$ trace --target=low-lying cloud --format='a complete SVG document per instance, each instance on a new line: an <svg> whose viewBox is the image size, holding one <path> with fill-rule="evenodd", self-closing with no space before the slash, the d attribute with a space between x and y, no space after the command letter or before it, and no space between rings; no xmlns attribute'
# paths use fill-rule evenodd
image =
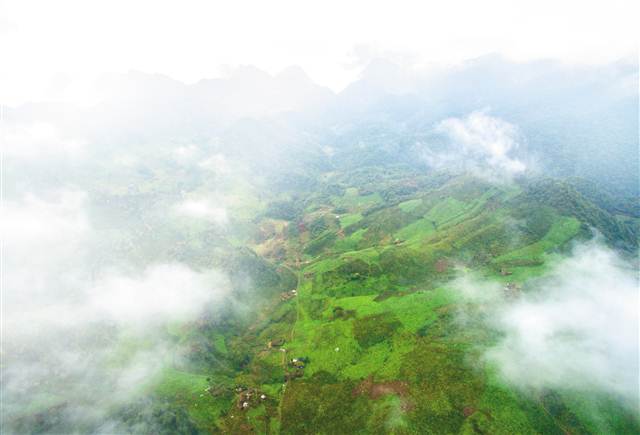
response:
<svg viewBox="0 0 640 435"><path fill-rule="evenodd" d="M4 245L4 267L3 286L4 310L10 313L13 304L32 303L34 298L39 302L59 300L58 289L71 288L77 285L77 281L87 279L79 270L71 270L67 274L59 271L69 270L66 262L74 258L79 262L84 256L85 243L90 233L90 224L85 210L86 194L80 191L61 190L48 193L46 198L32 194L26 194L19 198L4 200L2 215L2 238Z"/></svg>
<svg viewBox="0 0 640 435"><path fill-rule="evenodd" d="M228 174L231 172L231 168L230 163L226 157L222 154L218 153L219 154L214 154L199 163L199 167L203 168L203 169L212 171L217 174L222 175Z"/></svg>
<svg viewBox="0 0 640 435"><path fill-rule="evenodd" d="M430 149L425 149L424 158L429 166L437 168L459 168L491 181L507 181L527 170L527 165L521 160L513 156L519 145L519 135L517 127L499 118L488 115L485 111L476 111L463 118L448 118L438 123L434 132L445 137L447 144L446 151L434 151Z"/></svg>
<svg viewBox="0 0 640 435"><path fill-rule="evenodd" d="M77 158L83 155L86 145L84 141L75 137L70 137L64 134L55 124L46 122L15 123L11 122L6 122L2 130L4 146L3 147L7 157L21 159L27 159L47 157L54 157Z"/></svg>
<svg viewBox="0 0 640 435"><path fill-rule="evenodd" d="M184 216L194 218L207 220L219 224L225 224L228 219L227 210L223 207L214 205L212 202L206 199L187 199L177 205L175 209L178 214Z"/></svg>
<svg viewBox="0 0 640 435"><path fill-rule="evenodd" d="M638 310L639 300L637 267L619 258L612 250L592 242L575 248L572 256L558 263L548 275L532 283L521 297L512 301L504 298L501 285L467 277L456 281L456 287L467 299L480 304L485 310L485 325L500 333L502 339L485 353L486 361L495 364L504 380L524 389L536 391L546 388L604 392L615 396L628 405L637 410L639 377Z"/></svg>
<svg viewBox="0 0 640 435"><path fill-rule="evenodd" d="M210 311L228 295L231 287L226 276L213 270L197 271L181 263L151 264L143 268L129 268L126 263L101 267L94 262L100 253L93 244L102 235L92 226L87 211L87 194L76 191L59 191L39 196L31 194L5 202L3 209L4 266L2 320L2 399L3 429L9 433L20 433L31 425L21 426L22 418L31 418L29 407L44 400L53 405L44 408L58 416L47 419L58 423L56 431L75 430L91 432L116 407L123 405L136 396L162 370L181 361L182 351L168 334L167 325L173 322L191 322Z"/></svg>

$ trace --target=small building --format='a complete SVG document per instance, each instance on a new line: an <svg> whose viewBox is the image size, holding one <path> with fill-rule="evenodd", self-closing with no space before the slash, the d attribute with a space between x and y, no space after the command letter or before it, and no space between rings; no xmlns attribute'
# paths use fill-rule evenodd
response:
<svg viewBox="0 0 640 435"><path fill-rule="evenodd" d="M271 340L270 340L267 345L269 349L282 346L285 342L286 341L282 338L277 339Z"/></svg>
<svg viewBox="0 0 640 435"><path fill-rule="evenodd" d="M501 267L500 274L503 276L507 276L512 275L512 272L503 267L502 269Z"/></svg>
<svg viewBox="0 0 640 435"><path fill-rule="evenodd" d="M286 292L281 293L280 297L282 301L286 301L289 300L294 297L297 296L297 291L298 290L294 289L292 291Z"/></svg>
<svg viewBox="0 0 640 435"><path fill-rule="evenodd" d="M291 366L297 368L304 368L305 366L304 362L299 359L295 358L291 360L290 365Z"/></svg>

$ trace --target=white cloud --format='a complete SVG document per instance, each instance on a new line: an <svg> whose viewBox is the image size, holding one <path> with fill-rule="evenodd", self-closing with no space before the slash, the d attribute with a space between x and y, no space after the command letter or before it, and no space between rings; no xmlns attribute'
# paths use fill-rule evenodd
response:
<svg viewBox="0 0 640 435"><path fill-rule="evenodd" d="M34 297L38 300L56 300L58 295L51 291L53 281L61 288L72 287L79 278L76 273L59 273L67 268L66 262L75 257L80 264L83 255L82 244L90 234L90 224L84 208L86 196L84 192L74 191L58 191L50 193L47 199L29 193L19 200L5 200L2 209L2 238L4 245L4 257L3 295L5 303L4 310L8 312L13 302L17 304L28 301Z"/></svg>
<svg viewBox="0 0 640 435"><path fill-rule="evenodd" d="M450 63L492 52L501 52L517 59L551 57L574 61L609 61L637 51L637 2L614 0L507 2L499 0L450 2L421 2L402 0L397 4L357 1L346 3L334 0L303 5L292 0L270 3L243 0L236 2L209 2L193 0L178 3L143 0L134 3L118 0L106 3L66 0L51 2L40 0L9 0L2 3L3 32L0 44L3 60L0 83L6 86L0 92L0 101L11 101L60 97L50 93L50 77L61 70L80 80L99 72L137 70L162 73L189 82L219 75L221 65L253 64L273 74L292 64L300 65L319 83L340 89L357 76L358 71L344 66L353 47L374 43L381 55L390 52L416 53L420 61ZM67 84L66 98L85 98L87 93ZM113 23L118 23L118 32L113 32ZM140 31L140 22L145 22L144 32Z"/></svg>
<svg viewBox="0 0 640 435"><path fill-rule="evenodd" d="M47 200L32 194L27 194L19 201L6 200L3 209L2 237L7 249L23 249L33 250L35 244L42 245L63 244L71 238L77 238L89 232L89 223L83 207L86 195L82 192L76 191L60 191L52 194L52 198Z"/></svg>
<svg viewBox="0 0 640 435"><path fill-rule="evenodd" d="M529 291L516 301L504 300L499 285L467 278L456 282L456 288L473 301L483 304L488 326L500 332L502 336L499 342L486 353L486 359L497 366L504 379L522 388L529 389L555 388L582 391L599 391L614 394L630 406L638 407L639 370L638 315L639 300L637 267L622 260L612 251L593 242L576 248L571 257L558 263L549 275L533 283Z"/></svg>
<svg viewBox="0 0 640 435"><path fill-rule="evenodd" d="M92 290L88 301L90 310L120 322L152 324L156 319L176 321L195 318L206 304L215 298L219 298L224 295L228 287L220 275L212 272L206 273L197 273L182 264L164 264L153 266L145 270L141 276L126 276L122 275L110 276L96 285Z"/></svg>
<svg viewBox="0 0 640 435"><path fill-rule="evenodd" d="M160 264L150 266L137 274L115 270L106 270L97 275L91 272L94 267L85 256L90 252L92 241L99 236L91 227L85 209L85 193L73 191L53 192L47 200L29 193L21 201L7 201L3 204L2 237L4 245L3 308L3 323L7 337L31 331L38 334L44 323L71 326L84 323L107 321L122 325L147 324L157 321L178 320L195 317L207 302L224 295L228 287L223 277L214 271L196 272L181 264ZM208 217L212 211L205 210Z"/></svg>
<svg viewBox="0 0 640 435"><path fill-rule="evenodd" d="M190 145L186 145L177 147L173 152L173 155L178 162L183 163L190 163L197 156L199 152L199 146L192 144Z"/></svg>
<svg viewBox="0 0 640 435"><path fill-rule="evenodd" d="M496 181L511 180L515 175L523 173L527 168L527 164L511 155L519 148L518 129L513 125L499 118L490 116L482 111L476 111L463 118L449 118L442 121L434 128L436 132L445 135L450 143L445 151L435 152L427 148L424 153L424 158L429 165L438 168L461 168L472 172L481 177Z"/></svg>
<svg viewBox="0 0 640 435"><path fill-rule="evenodd" d="M335 150L333 147L329 146L323 146L321 150L327 157L331 157L335 154Z"/></svg>
<svg viewBox="0 0 640 435"><path fill-rule="evenodd" d="M85 142L77 138L65 137L58 127L53 124L44 122L24 123L13 123L5 122L2 126L3 144L2 144L6 157L12 157L26 159L53 157L67 157L76 158L82 155L85 146Z"/></svg>
<svg viewBox="0 0 640 435"><path fill-rule="evenodd" d="M45 396L61 405L62 419L75 428L101 421L110 411L132 399L162 369L181 361L183 349L170 341L166 328L170 322L192 322L227 296L231 287L226 277L214 271L195 271L182 264L154 264L135 272L113 268L96 270L95 259L111 254L94 248L93 242L102 236L91 226L85 193L72 191L59 191L39 196L29 194L18 200L4 201L2 212L3 263L2 346L2 413L7 425L14 424L16 417L24 414L24 409Z"/></svg>
<svg viewBox="0 0 640 435"><path fill-rule="evenodd" d="M219 224L224 224L228 221L227 210L223 207L213 205L208 199L187 199L175 207L176 212L180 215L194 218L203 219Z"/></svg>
<svg viewBox="0 0 640 435"><path fill-rule="evenodd" d="M219 175L229 174L231 171L231 167L229 162L227 158L222 154L218 153L211 156L206 159L199 164L201 168L212 171Z"/></svg>

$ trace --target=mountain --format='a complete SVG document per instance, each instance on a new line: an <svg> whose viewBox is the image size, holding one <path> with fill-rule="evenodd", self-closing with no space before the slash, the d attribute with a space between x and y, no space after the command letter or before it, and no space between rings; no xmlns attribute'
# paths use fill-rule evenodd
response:
<svg viewBox="0 0 640 435"><path fill-rule="evenodd" d="M600 67L568 67L555 62L513 63L493 54L429 76L383 61L374 61L356 82L337 95L313 83L300 68L291 67L274 76L252 67L241 67L226 77L187 85L163 76L135 72L104 77L100 85L111 97L89 109L52 104L32 104L7 110L3 216L7 297L3 306L2 433L327 433L639 433L637 382L637 263L640 217L637 193L637 90L627 84L637 78L637 66L621 63Z"/></svg>
<svg viewBox="0 0 640 435"><path fill-rule="evenodd" d="M61 123L68 130L74 125L86 141L92 143L108 137L113 146L135 139L140 143L156 144L160 142L209 139L224 135L247 121L265 125L256 132L279 126L297 138L304 137L305 147L319 153L329 145L334 151L363 145L385 153L384 161L397 163L422 162L422 152L416 144L430 145L439 122L448 118L462 117L475 111L482 111L515 125L521 134L519 150L543 173L558 177L582 177L637 197L636 169L638 165L638 120L637 63L623 62L597 67L564 65L554 61L515 63L494 54L469 61L452 69L437 69L428 73L408 70L384 60L376 60L363 70L360 78L337 95L313 83L300 68L291 67L274 76L249 66L240 67L225 78L204 80L192 85L186 85L166 77L135 72L103 78L97 85L111 97L95 107L84 111L49 105L43 110L36 105L6 110L7 119L27 124L31 121ZM250 140L227 145L236 148L249 147Z"/></svg>
<svg viewBox="0 0 640 435"><path fill-rule="evenodd" d="M244 66L237 69L226 79L203 80L193 85L189 93L197 108L203 111L214 119L218 117L236 119L245 117L258 118L266 117L285 112L302 110L324 104L333 97L333 93L328 89L314 84L300 68L289 68L274 77L253 67Z"/></svg>

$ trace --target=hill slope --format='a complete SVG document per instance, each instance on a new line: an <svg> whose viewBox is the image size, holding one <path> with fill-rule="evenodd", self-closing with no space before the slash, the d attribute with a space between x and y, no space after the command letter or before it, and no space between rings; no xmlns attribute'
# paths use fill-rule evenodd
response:
<svg viewBox="0 0 640 435"><path fill-rule="evenodd" d="M482 359L485 351L500 339L500 333L476 325L483 308L455 291L454 278L466 270L505 287L505 298L519 298L532 289L526 285L549 271L568 254L574 241L591 237L590 228L598 228L614 244L633 244L637 222L612 216L567 185L546 181L497 187L474 178L442 174L415 178L402 170L372 168L358 175L333 173L323 178L321 193L305 199L277 201L266 210L251 245L256 252L296 278L246 322L212 330L207 346L228 368L210 364L208 371L167 373L156 389L158 396L184 409L199 429L235 433L592 433L604 430L620 433L639 431L638 417L603 393L584 394L564 389L520 390L499 377L496 366ZM471 316L471 324L460 323L462 310ZM565 200L555 201L556 190Z"/></svg>

